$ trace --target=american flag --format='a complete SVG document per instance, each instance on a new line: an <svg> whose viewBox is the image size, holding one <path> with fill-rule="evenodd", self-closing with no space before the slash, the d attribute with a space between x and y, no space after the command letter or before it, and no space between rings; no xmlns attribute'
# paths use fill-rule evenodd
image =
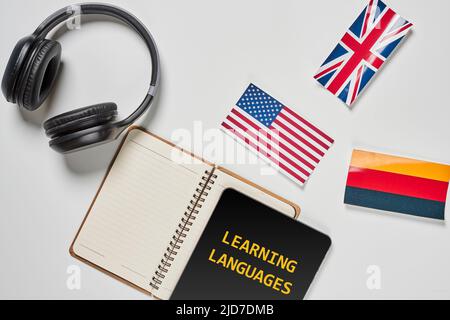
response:
<svg viewBox="0 0 450 320"><path fill-rule="evenodd" d="M277 167L289 177L299 184L303 185L332 144L334 140L290 108L281 103L253 84L250 84L240 99L227 116L221 125L223 130L255 152L264 159Z"/></svg>
<svg viewBox="0 0 450 320"><path fill-rule="evenodd" d="M380 0L370 0L369 3L352 25L332 52L322 65L317 73L314 77L319 83L349 106L355 101L357 97L399 44L406 35L412 29L412 24L400 16Z"/></svg>

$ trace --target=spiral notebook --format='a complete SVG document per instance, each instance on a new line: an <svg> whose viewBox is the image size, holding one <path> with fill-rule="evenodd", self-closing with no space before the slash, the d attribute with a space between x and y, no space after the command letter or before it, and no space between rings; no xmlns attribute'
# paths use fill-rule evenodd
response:
<svg viewBox="0 0 450 320"><path fill-rule="evenodd" d="M231 188L287 216L297 217L301 211L298 206L252 183L225 169L203 160L142 129L135 127L130 129L121 144L70 248L70 253L77 258L129 285L161 299L170 298L224 190Z"/></svg>

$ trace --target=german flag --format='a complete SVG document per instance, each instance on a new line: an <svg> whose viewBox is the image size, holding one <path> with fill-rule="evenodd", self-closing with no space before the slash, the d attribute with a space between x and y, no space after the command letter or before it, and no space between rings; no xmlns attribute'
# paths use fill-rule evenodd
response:
<svg viewBox="0 0 450 320"><path fill-rule="evenodd" d="M354 149L347 179L344 203L354 205L424 217L444 220L446 198L450 179L450 165L441 164L359 150Z"/></svg>

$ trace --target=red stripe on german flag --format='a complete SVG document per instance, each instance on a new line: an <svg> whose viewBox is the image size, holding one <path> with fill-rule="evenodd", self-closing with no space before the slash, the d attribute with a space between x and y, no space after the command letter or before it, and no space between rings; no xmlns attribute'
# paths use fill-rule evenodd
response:
<svg viewBox="0 0 450 320"><path fill-rule="evenodd" d="M445 202L448 187L448 183L440 181L405 175L357 167L350 167L349 173L347 181L347 186L395 194L436 201Z"/></svg>

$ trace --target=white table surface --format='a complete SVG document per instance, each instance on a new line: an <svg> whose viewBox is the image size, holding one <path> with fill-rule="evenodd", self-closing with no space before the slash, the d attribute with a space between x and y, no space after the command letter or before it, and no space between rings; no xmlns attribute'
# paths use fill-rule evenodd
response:
<svg viewBox="0 0 450 320"><path fill-rule="evenodd" d="M441 162L450 163L449 58L448 16L450 1L388 0L392 8L415 24L414 31L359 99L352 111L314 81L312 76L346 29L367 3L361 0L331 1L260 1L213 1L113 0L110 2L130 10L147 25L158 43L162 61L162 84L159 98L152 111L141 124L155 133L169 139L176 128L192 130L194 121L201 121L204 128L216 128L250 81L255 83L304 116L335 138L336 142L303 190L281 175L261 176L259 165L225 165L230 169L299 204L303 210L300 220L330 235L333 245L307 295L308 299L450 298L450 231L445 223L347 206L343 202L346 176L352 149L358 147ZM50 298L69 299L92 298L148 299L145 295L69 257L68 249L105 172L117 142L63 157L51 150L41 124L48 117L79 107L105 101L117 101L122 116L130 113L143 97L149 78L150 59L141 40L125 26L104 19L83 23L81 29L56 35L63 46L63 67L54 92L41 110L30 114L0 98L0 198L0 298ZM67 4L67 0L25 1L4 1L0 2L0 69L2 73L13 47L19 38L31 33L40 22L52 12ZM81 267L81 290L68 290L66 269L72 265ZM381 290L369 290L367 286L367 267L377 265L381 272Z"/></svg>

